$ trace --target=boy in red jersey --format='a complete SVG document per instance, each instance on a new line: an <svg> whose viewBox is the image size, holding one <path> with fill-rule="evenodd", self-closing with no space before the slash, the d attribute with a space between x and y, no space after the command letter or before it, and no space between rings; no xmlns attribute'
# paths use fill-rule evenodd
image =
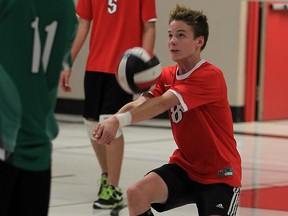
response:
<svg viewBox="0 0 288 216"><path fill-rule="evenodd" d="M71 51L73 60L75 59L83 44L86 39L91 26L90 44L84 81L84 89L85 97L83 118L90 139L102 171L100 190L99 188L98 198L92 206L96 209L110 209L123 205L122 192L118 186L121 170L124 148L124 140L121 129L118 130L117 137L114 141L116 145L107 146L99 145L92 135L92 131L97 122L112 115L120 109L126 103L132 101L133 96L122 90L115 79L115 73L122 54L128 49L136 46L142 47L153 53L155 37L155 25L156 17L155 0L136 1L132 0L119 1L115 0L78 0L76 11L79 16L79 26L76 38ZM69 85L70 70L61 76L61 89L66 92L72 91Z"/></svg>
<svg viewBox="0 0 288 216"><path fill-rule="evenodd" d="M231 216L236 214L241 183L241 159L236 147L233 131L233 122L227 96L226 84L221 70L202 59L200 53L205 48L209 32L207 17L201 12L177 5L170 13L168 34L169 38L168 45L172 58L177 64L163 69L161 79L154 90L144 94L137 100L122 107L117 114L99 123L94 130L94 135L99 143L108 144L114 139L117 129L126 125L149 119L167 110L169 111L169 116L174 139L177 147L170 158L169 163L151 171L142 179L130 186L127 191L129 212L131 216L140 215L153 215L150 206L160 212L195 202L200 216Z"/></svg>

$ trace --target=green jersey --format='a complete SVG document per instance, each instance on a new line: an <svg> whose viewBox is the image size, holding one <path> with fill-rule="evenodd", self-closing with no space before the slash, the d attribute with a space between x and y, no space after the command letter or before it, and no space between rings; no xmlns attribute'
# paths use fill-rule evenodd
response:
<svg viewBox="0 0 288 216"><path fill-rule="evenodd" d="M75 10L75 6L73 0L0 0L0 160L6 161L14 166L28 170L37 171L48 169L51 165L51 153L52 147L51 142L56 136L58 132L58 127L54 117L54 110L59 82L60 73L63 68L71 66L70 52L71 46L75 36L77 25L77 20Z"/></svg>

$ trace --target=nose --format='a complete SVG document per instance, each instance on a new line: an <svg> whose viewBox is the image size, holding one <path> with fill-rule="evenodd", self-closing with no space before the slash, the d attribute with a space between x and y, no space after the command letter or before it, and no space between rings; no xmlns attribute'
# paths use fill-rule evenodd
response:
<svg viewBox="0 0 288 216"><path fill-rule="evenodd" d="M171 36L169 39L169 43L171 43L175 44L177 42L177 38L175 36Z"/></svg>

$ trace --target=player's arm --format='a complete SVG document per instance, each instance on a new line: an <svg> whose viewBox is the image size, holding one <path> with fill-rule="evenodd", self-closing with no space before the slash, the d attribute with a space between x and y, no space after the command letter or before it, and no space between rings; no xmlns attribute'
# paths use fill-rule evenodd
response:
<svg viewBox="0 0 288 216"><path fill-rule="evenodd" d="M158 115L179 104L179 100L172 92L168 91L162 95L158 97L154 97L148 100L147 100L135 108L129 111L131 114L131 122L128 124L132 124L140 122L145 120L150 119Z"/></svg>
<svg viewBox="0 0 288 216"><path fill-rule="evenodd" d="M74 62L86 39L90 29L90 25L91 21L90 20L82 19L84 18L79 18L79 22L78 27L77 34L72 47L71 52L72 61Z"/></svg>
<svg viewBox="0 0 288 216"><path fill-rule="evenodd" d="M80 18L79 17L79 21L77 33L71 49L71 56L72 62L74 62L86 39L90 29L90 25L91 21ZM71 69L67 69L62 71L60 79L60 85L61 89L65 92L71 92L71 88L69 85L69 80L72 72Z"/></svg>
<svg viewBox="0 0 288 216"><path fill-rule="evenodd" d="M142 40L142 47L148 51L152 53L153 53L155 42L156 32L155 21L148 21L144 23L144 26Z"/></svg>
<svg viewBox="0 0 288 216"><path fill-rule="evenodd" d="M116 114L123 113L131 110L136 108L136 107L141 105L143 103L151 98L153 96L149 93L145 93L142 95L137 99L128 103L121 108Z"/></svg>
<svg viewBox="0 0 288 216"><path fill-rule="evenodd" d="M164 112L180 103L178 98L171 92L167 91L161 96L152 98L144 97L146 99L140 99L144 101L141 101L138 105L131 109L129 107L128 111L122 113L118 113L114 115L100 123L96 126L93 134L99 143L106 144L110 143L111 141L115 139L115 135L118 128L124 126L146 120L154 117ZM121 110L123 111L127 109L126 108Z"/></svg>

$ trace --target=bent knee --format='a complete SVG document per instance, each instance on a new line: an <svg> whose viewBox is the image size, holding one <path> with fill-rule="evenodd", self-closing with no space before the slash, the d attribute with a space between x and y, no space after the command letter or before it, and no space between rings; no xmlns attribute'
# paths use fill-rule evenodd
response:
<svg viewBox="0 0 288 216"><path fill-rule="evenodd" d="M141 190L138 186L134 184L135 185L132 185L128 187L126 193L127 193L127 197L128 199L132 198L130 199L135 199L136 197L140 197L141 195ZM143 192L142 195L143 197Z"/></svg>

